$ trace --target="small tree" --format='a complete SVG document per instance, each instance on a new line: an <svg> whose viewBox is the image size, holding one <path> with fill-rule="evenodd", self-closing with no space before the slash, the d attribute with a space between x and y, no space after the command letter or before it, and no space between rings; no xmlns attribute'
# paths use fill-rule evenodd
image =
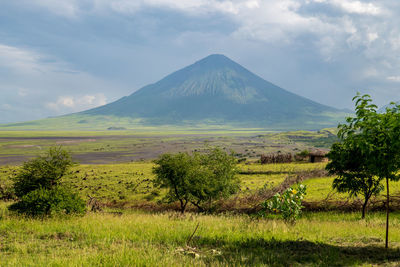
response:
<svg viewBox="0 0 400 267"><path fill-rule="evenodd" d="M374 175L365 165L365 159L361 150L360 147L362 140L359 138L348 136L340 143L336 143L332 145L331 150L327 155L330 160L326 167L329 173L339 175L334 180L332 186L339 192L348 192L351 197L356 197L361 194L364 198L362 209L362 219L364 219L368 202L371 197L380 193L383 189L381 182L382 179Z"/></svg>
<svg viewBox="0 0 400 267"><path fill-rule="evenodd" d="M376 112L377 106L371 103L372 101L369 95L358 95L352 99L356 101L356 117L351 117L347 118L346 123L338 126L339 129L338 136L343 143L340 149L340 145L333 146L333 152L331 155L333 163L329 165L333 173L339 174L342 178L346 176L346 187L348 188L363 185L369 186L372 192L379 191L378 181L386 179L386 232L385 247L388 248L389 222L389 180L397 181L399 178L398 172L400 169L400 105L393 104L382 113ZM357 182L357 179L362 179L362 182ZM349 160L351 157L358 158ZM352 152L356 154L351 155Z"/></svg>
<svg viewBox="0 0 400 267"><path fill-rule="evenodd" d="M167 198L169 202L179 201L181 213L184 213L189 202L202 211L209 209L216 199L226 197L236 192L239 188L239 180L235 177L236 171L235 167L236 161L233 155L229 155L220 149L216 148L204 154L196 153L189 155L188 153L166 154L161 155L159 159L154 162L158 165L152 169L156 176L154 182L156 186L168 189Z"/></svg>
<svg viewBox="0 0 400 267"><path fill-rule="evenodd" d="M21 197L39 188L50 189L58 185L60 181L61 177L63 177L69 168L74 165L74 164L68 152L59 147L51 147L46 155L38 157L24 163L18 174L15 178L14 189L17 196Z"/></svg>
<svg viewBox="0 0 400 267"><path fill-rule="evenodd" d="M68 152L59 147L52 147L45 156L40 156L24 163L15 179L14 188L18 201L10 206L9 209L32 216L41 215L49 215L55 213L83 213L85 210L85 202L79 196L60 184L60 180L74 163L73 162Z"/></svg>
<svg viewBox="0 0 400 267"><path fill-rule="evenodd" d="M153 173L156 174L156 178L154 181L155 186L168 189L167 195L166 197L169 202L179 201L181 213L184 213L187 205L192 197L190 191L191 185L189 181L189 177L193 171L193 167L197 165L195 161L186 153L179 153L177 154L164 154L159 157L160 158L154 162L159 166L153 167Z"/></svg>

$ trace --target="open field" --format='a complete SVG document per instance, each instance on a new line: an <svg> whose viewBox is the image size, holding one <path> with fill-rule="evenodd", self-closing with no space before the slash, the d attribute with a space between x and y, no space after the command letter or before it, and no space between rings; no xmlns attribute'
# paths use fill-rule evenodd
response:
<svg viewBox="0 0 400 267"><path fill-rule="evenodd" d="M262 265L283 266L374 266L378 265L395 266L400 265L400 214L393 214L391 221L391 240L389 249L385 250L383 246L384 226L384 215L379 213L371 214L367 220L359 220L358 214L348 213L307 213L293 226L287 225L278 218L270 218L258 220L244 215L210 215L188 214L184 216L172 212L156 213L145 213L136 211L120 213L91 213L82 217L56 218L41 220L19 218L8 214L3 203L0 210L1 266L166 266L258 266ZM187 242L198 223L199 227L192 239Z"/></svg>
<svg viewBox="0 0 400 267"><path fill-rule="evenodd" d="M19 217L6 210L12 201L0 201L0 266L203 266L258 266L262 265L283 266L400 266L400 182L391 182L392 207L397 211L391 213L390 226L390 249L384 250L384 233L385 215L381 212L383 207L383 195L373 199L366 220L360 220L359 199L350 199L347 194L339 194L331 189L333 177L326 176L325 163L294 163L262 165L256 162L259 153L294 151L310 148L317 143L328 143L332 135L322 132L262 133L222 133L218 135L193 133L177 134L160 134L120 132L111 134L90 132L84 133L35 133L31 135L21 132L14 136L0 131L1 159L7 159L11 153L19 160L14 164L0 166L0 198L12 185L12 179L19 170L19 161L34 156L57 143L70 150L77 160L86 150L90 151L87 161L95 164L82 164L74 166L61 182L75 190L85 199L95 198L103 210L96 213L89 211L82 217L57 217L41 219ZM154 158L158 153L199 149L204 149L204 143L236 149L238 159L245 157L246 161L237 165L242 188L238 194L222 202L213 214L198 214L192 206L186 215L177 214L177 204L164 202L165 191L153 187L152 160L133 161L133 155L139 151L150 151L149 159ZM295 225L287 225L279 216L270 214L265 219L255 216L258 204L279 189L300 182L307 185L307 194L304 201L305 212ZM116 157L112 158L113 153L131 153L127 160ZM102 153L109 153L110 160L98 159ZM41 146L41 150L29 145ZM190 237L198 224L198 230ZM106 150L97 151L101 146Z"/></svg>
<svg viewBox="0 0 400 267"><path fill-rule="evenodd" d="M43 220L19 217L10 213L6 208L11 202L0 202L0 266L149 266L233 266L258 266L262 265L283 266L398 266L400 262L400 212L391 213L391 224L390 249L385 250L383 244L385 215L380 212L368 212L366 220L360 220L360 212L305 212L296 225L287 225L275 214L262 219L233 210L207 215L190 212L184 215L175 212L176 206L161 203L163 192L152 187L152 162L133 162L129 163L98 165L77 165L62 181L77 190L86 200L88 195L95 197L103 204L103 211L95 213L89 212L82 217L56 217ZM238 165L243 188L234 203L239 206L249 204L239 202L264 188L274 188L290 176L321 171L325 163L263 164ZM308 186L305 202L322 202L329 196L334 201L347 199L347 195L332 194L331 185L332 177L305 177L304 183ZM4 166L0 168L0 185L11 185L11 178L20 167ZM400 185L392 183L392 194L400 194ZM187 242L198 223L199 227L192 239Z"/></svg>
<svg viewBox="0 0 400 267"><path fill-rule="evenodd" d="M0 165L17 165L28 159L46 151L51 146L58 145L62 146L71 152L77 162L84 164L101 164L127 162L143 160L150 160L165 152L192 151L204 149L205 145L216 146L235 151L238 158L245 158L252 161L259 159L260 154L276 152L290 152L295 153L315 147L327 148L330 144L336 140L332 130L327 129L316 132L301 131L280 133L253 131L216 131L208 132L183 130L158 132L152 131L101 131L97 132L63 131L44 131L40 132L34 131L0 131Z"/></svg>

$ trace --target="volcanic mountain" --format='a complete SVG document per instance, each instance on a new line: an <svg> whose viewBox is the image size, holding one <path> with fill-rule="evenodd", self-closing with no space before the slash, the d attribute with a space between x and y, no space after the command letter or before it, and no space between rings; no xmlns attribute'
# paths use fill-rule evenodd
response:
<svg viewBox="0 0 400 267"><path fill-rule="evenodd" d="M133 129L150 126L173 126L212 128L260 128L277 130L298 129L312 130L327 127L336 126L338 122L343 120L347 113L318 103L285 90L265 80L223 55L211 55L169 75L156 83L148 85L127 96L109 104L85 111L73 114L31 122L4 125L0 127L12 127L32 129Z"/></svg>
<svg viewBox="0 0 400 267"><path fill-rule="evenodd" d="M80 114L96 116L101 115L109 115L120 117L140 118L141 122L145 124L156 125L164 124L205 123L231 124L269 128L275 126L281 126L285 128L292 126L304 128L335 125L343 115L341 111L318 103L285 90L265 80L223 55L214 54L207 57L169 75L156 83L148 85L130 95L109 104L80 113Z"/></svg>

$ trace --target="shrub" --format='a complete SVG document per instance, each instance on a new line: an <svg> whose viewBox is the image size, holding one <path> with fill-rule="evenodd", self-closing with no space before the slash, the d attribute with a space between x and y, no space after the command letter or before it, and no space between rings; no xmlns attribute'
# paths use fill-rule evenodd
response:
<svg viewBox="0 0 400 267"><path fill-rule="evenodd" d="M14 188L15 193L18 198L18 202L10 206L8 209L21 213L33 216L51 215L55 213L63 213L67 214L76 213L85 213L85 202L76 194L65 188L60 184L60 180L70 167L74 164L68 152L59 147L50 149L47 155L38 157L24 163L15 179Z"/></svg>
<svg viewBox="0 0 400 267"><path fill-rule="evenodd" d="M179 201L181 212L184 213L188 202L197 207L201 211L210 210L215 200L219 198L225 198L239 190L239 179L235 176L236 172L236 161L233 155L229 155L219 148L215 148L203 154L194 152L191 156L187 153L167 154L161 155L159 159L154 162L158 165L152 170L156 175L154 182L155 186L168 189L167 198L169 202Z"/></svg>
<svg viewBox="0 0 400 267"><path fill-rule="evenodd" d="M282 194L278 193L274 195L272 199L263 203L264 210L268 210L278 214L282 214L282 218L288 223L295 223L301 213L301 209L303 208L302 203L303 198L306 193L306 185L300 184L297 189L291 188L287 188Z"/></svg>
<svg viewBox="0 0 400 267"><path fill-rule="evenodd" d="M25 214L29 216L40 216L58 214L83 214L86 209L86 205L85 201L81 199L78 195L63 187L57 186L57 187L50 189L39 188L21 197L20 201L13 204L9 207L10 210Z"/></svg>
<svg viewBox="0 0 400 267"><path fill-rule="evenodd" d="M25 162L15 178L14 187L15 194L19 197L23 196L34 190L41 188L49 189L58 185L60 180L71 166L74 164L68 152L59 147L52 147L45 156L41 156Z"/></svg>

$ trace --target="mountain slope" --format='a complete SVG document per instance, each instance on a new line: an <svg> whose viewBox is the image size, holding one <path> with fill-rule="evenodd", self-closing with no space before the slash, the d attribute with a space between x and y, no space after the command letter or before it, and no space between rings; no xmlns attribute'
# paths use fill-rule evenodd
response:
<svg viewBox="0 0 400 267"><path fill-rule="evenodd" d="M174 73L156 83L146 86L129 96L104 106L80 113L87 115L111 115L119 117L126 117L141 118L145 124L158 124L203 121L259 126L286 125L293 123L300 124L313 122L319 124L332 124L332 114L341 113L336 109L323 105L289 92L264 80L223 55L211 55L191 65Z"/></svg>
<svg viewBox="0 0 400 267"><path fill-rule="evenodd" d="M78 113L32 122L4 125L0 127L11 127L33 129L37 128L44 129L60 128L75 129L101 129L114 128L138 129L142 127L155 127L165 126L172 127L227 128L260 128L277 130L298 129L317 129L334 126L348 114L342 111L318 103L287 91L261 78L223 55L211 55L169 75L156 83L145 86L132 94L106 105Z"/></svg>

